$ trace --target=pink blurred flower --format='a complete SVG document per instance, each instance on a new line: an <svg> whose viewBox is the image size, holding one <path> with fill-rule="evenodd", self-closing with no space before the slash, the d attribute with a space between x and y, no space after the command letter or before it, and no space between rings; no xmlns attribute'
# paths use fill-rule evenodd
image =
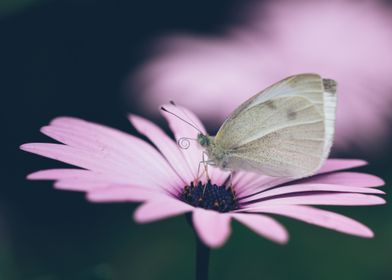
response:
<svg viewBox="0 0 392 280"><path fill-rule="evenodd" d="M373 237L372 231L360 223L342 215L308 206L313 205L373 205L386 203L383 199L373 194L384 194L379 190L372 187L382 186L383 181L377 177L367 174L351 172L335 172L340 170L364 165L365 162L358 160L328 160L323 168L313 177L295 181L285 178L275 178L252 173L239 172L234 175L232 189L224 187L229 173L209 167L211 182L204 179L194 185L201 152L196 144L190 146L188 150L183 150L154 123L132 114L130 120L137 130L151 141L155 147L136 137L111 128L70 117L57 118L41 129L43 133L64 144L44 143L31 143L22 145L20 149L83 168L53 169L39 171L29 175L29 179L38 180L55 180L55 188L60 189L86 192L89 200L93 202L122 202L126 201L142 203L136 211L134 217L137 222L146 223L190 212L196 232L209 247L218 247L224 244L231 231L230 224L231 220L236 220L263 236L278 243L285 243L288 239L288 234L283 226L266 214L278 214L348 234L364 237ZM193 128L167 113L163 113L177 139L184 137L195 137L196 133ZM203 125L189 110L187 115L204 130ZM181 116L184 111L168 104L169 110Z"/></svg>
<svg viewBox="0 0 392 280"><path fill-rule="evenodd" d="M273 83L291 75L306 72L315 72L338 81L339 85L339 97L337 113L336 146L339 150L356 147L366 151L381 148L389 126L390 108L392 104L392 80L389 75L392 71L392 9L379 1L352 1L348 0L314 1L306 0L288 1L281 0L262 3L252 2L247 8L247 12L242 13L243 24L228 28L221 36L209 37L186 35L175 35L166 37L154 43L156 47L151 59L133 74L131 81L135 91L143 93L141 99L145 106L154 112L157 105L172 99L206 117L205 121L218 125L243 101Z"/></svg>

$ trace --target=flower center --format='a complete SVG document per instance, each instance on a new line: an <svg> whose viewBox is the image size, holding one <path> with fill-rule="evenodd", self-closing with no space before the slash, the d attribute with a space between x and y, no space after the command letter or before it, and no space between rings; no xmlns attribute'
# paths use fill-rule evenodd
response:
<svg viewBox="0 0 392 280"><path fill-rule="evenodd" d="M239 205L235 193L232 188L226 188L226 185L219 186L208 181L206 184L199 182L195 185L193 181L191 184L184 187L183 191L180 193L179 198L183 201L193 206L202 208L209 209L221 212L227 212L238 209Z"/></svg>

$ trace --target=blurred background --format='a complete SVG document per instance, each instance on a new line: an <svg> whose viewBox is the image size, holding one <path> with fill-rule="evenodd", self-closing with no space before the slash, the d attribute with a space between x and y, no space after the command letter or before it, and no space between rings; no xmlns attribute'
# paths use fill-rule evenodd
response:
<svg viewBox="0 0 392 280"><path fill-rule="evenodd" d="M157 105L172 99L197 111L213 135L227 114L244 100L266 86L286 76L300 72L315 72L337 79L340 85L338 115L338 132L333 156L367 159L370 165L360 169L385 178L387 194L392 176L391 139L392 107L392 3L388 1L291 1L238 1L232 0L200 1L18 0L0 0L0 49L1 137L2 157L0 199L0 279L12 280L105 279L192 279L194 270L194 246L192 233L183 216L145 225L136 225L132 219L133 204L91 204L86 201L83 194L53 190L50 182L31 182L24 180L27 174L40 169L63 166L56 162L19 151L18 146L23 143L49 141L38 129L56 116L65 115L75 116L134 133L125 117L130 112L146 116L163 125L156 111ZM353 237L278 217L290 231L291 241L285 246L275 245L234 222L232 236L224 247L211 253L211 279L392 279L392 209L390 205L372 207L335 207L339 212L359 220L374 230L376 237L370 240Z"/></svg>

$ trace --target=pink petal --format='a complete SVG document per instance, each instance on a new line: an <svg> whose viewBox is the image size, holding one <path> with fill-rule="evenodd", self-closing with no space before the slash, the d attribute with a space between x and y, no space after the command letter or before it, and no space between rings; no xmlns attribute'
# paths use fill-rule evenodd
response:
<svg viewBox="0 0 392 280"><path fill-rule="evenodd" d="M164 177L168 174L172 173L171 180L178 179L158 151L145 142L138 138L120 131L101 125L85 121L80 119L68 117L61 117L53 120L50 125L41 129L43 133L61 142L78 149L89 151L102 157L108 162L122 166L133 165L140 166L145 169L147 168L155 173L160 173ZM177 180L177 184L181 181Z"/></svg>
<svg viewBox="0 0 392 280"><path fill-rule="evenodd" d="M228 238L231 232L230 221L230 215L214 211L201 208L195 208L193 212L193 224L196 231L202 241L207 245L214 248L221 247L225 242Z"/></svg>
<svg viewBox="0 0 392 280"><path fill-rule="evenodd" d="M114 183L124 184L125 183L129 183L125 180L119 180L119 178L113 177L106 177L101 174L87 170L79 169L50 169L48 170L43 170L32 173L27 178L31 180L56 180L54 187L58 189L64 190L77 191L89 191L95 189L105 188Z"/></svg>
<svg viewBox="0 0 392 280"><path fill-rule="evenodd" d="M367 162L362 160L352 159L328 159L325 163L317 173L318 174L341 170L353 168L363 166L367 164Z"/></svg>
<svg viewBox="0 0 392 280"><path fill-rule="evenodd" d="M130 121L133 125L139 132L147 137L160 151L168 161L174 170L176 170L178 175L183 179L184 183L190 183L194 178L190 168L184 158L182 153L176 143L170 138L157 126L153 123L145 119L135 115L130 115L129 118Z"/></svg>
<svg viewBox="0 0 392 280"><path fill-rule="evenodd" d="M258 234L278 243L287 243L289 237L288 233L284 227L279 223L273 219L267 216L259 214L241 214L237 213L235 214L231 214L231 216Z"/></svg>
<svg viewBox="0 0 392 280"><path fill-rule="evenodd" d="M20 147L22 150L26 151L50 158L57 160L62 161L66 163L84 168L96 171L107 171L111 172L118 173L115 163L111 164L107 164L106 159L102 154L96 154L83 150L78 149L68 146L59 144L45 143L28 143L30 144L25 144Z"/></svg>
<svg viewBox="0 0 392 280"><path fill-rule="evenodd" d="M139 155L141 154L141 150L146 153L153 155L157 152L154 149L142 140L138 138L120 131L101 125L70 117L60 117L53 120L50 125L42 128L41 131L45 134L67 145L108 154L114 157L122 158L126 158L128 152Z"/></svg>
<svg viewBox="0 0 392 280"><path fill-rule="evenodd" d="M79 191L84 192L92 190L105 188L109 187L113 183L101 181L97 181L77 180L61 180L54 183L54 187L57 189L63 190L74 191Z"/></svg>
<svg viewBox="0 0 392 280"><path fill-rule="evenodd" d="M62 169L50 169L37 171L28 175L26 179L33 180L55 180L73 178L91 178L96 176L99 175L95 173L88 170L78 169L69 169L71 168L65 169L66 168Z"/></svg>
<svg viewBox="0 0 392 280"><path fill-rule="evenodd" d="M183 214L191 211L195 208L176 199L172 199L168 197L164 199L154 200L146 202L137 208L134 214L134 218L136 222L141 223L145 223L159 220Z"/></svg>
<svg viewBox="0 0 392 280"><path fill-rule="evenodd" d="M292 178L278 177L272 177L260 174L240 171L235 174L233 178L233 184L238 195L238 196L243 197L256 193L261 192L270 188L293 180Z"/></svg>
<svg viewBox="0 0 392 280"><path fill-rule="evenodd" d="M33 180L58 180L65 181L69 180L76 181L96 181L110 183L129 183L129 179L121 179L120 177L104 175L104 174L83 169L59 168L61 169L50 169L37 171L28 175L26 179Z"/></svg>
<svg viewBox="0 0 392 280"><path fill-rule="evenodd" d="M338 205L345 206L374 205L385 204L385 200L377 196L354 193L338 193L334 194L324 194L302 195L287 197L269 199L264 201L249 204L246 209L256 209L261 206L272 205L300 205L298 204L307 205Z"/></svg>
<svg viewBox="0 0 392 280"><path fill-rule="evenodd" d="M355 172L338 172L336 173L326 174L318 176L307 178L301 181L301 183L323 183L330 184L343 185L359 187L376 187L384 185L386 183L382 179L378 177L373 175Z"/></svg>
<svg viewBox="0 0 392 280"><path fill-rule="evenodd" d="M145 164L141 164L142 160L136 161L130 161L127 165L121 164L102 154L84 150L59 144L43 143L32 143L22 145L20 149L33 153L60 161L94 171L95 172L106 175L112 178L116 178L116 181L143 184L150 187L173 188L177 185L178 176L171 172L171 169L161 157L162 165L166 165L166 171L164 171L164 166L160 171L151 166ZM156 161L160 161L158 157Z"/></svg>
<svg viewBox="0 0 392 280"><path fill-rule="evenodd" d="M237 193L242 197L254 194L255 193L264 191L272 187L282 184L287 183L294 180L291 178L287 178L271 177L260 174L244 172L238 172L233 180ZM364 161L360 160L331 159L330 159L325 162L324 166L315 174L322 174L340 170L352 168L362 166L368 164ZM309 177L309 180L315 178L313 177ZM327 182L321 182L324 183L329 183ZM307 178L303 180L307 180Z"/></svg>
<svg viewBox="0 0 392 280"><path fill-rule="evenodd" d="M111 185L107 187L102 189L94 189L87 193L87 199L92 202L138 202L161 198L167 196L167 194L161 191L153 190L130 185L129 186L119 185Z"/></svg>
<svg viewBox="0 0 392 280"><path fill-rule="evenodd" d="M222 184L227 183L227 181L230 175L230 171L224 171L218 168L212 167L213 166L208 166L208 169L209 175L213 184L215 184L219 186L224 185Z"/></svg>
<svg viewBox="0 0 392 280"><path fill-rule="evenodd" d="M162 156L152 147L144 141L138 138L120 131L101 125L74 118L66 117L61 117L53 120L50 127L43 128L44 131L52 130L53 131L50 136L57 136L59 132L63 131L63 138L59 140L71 146L90 149L93 151L104 154L108 158L113 158L117 161L121 159L124 163L128 163L132 160L143 158L143 162L148 162L150 165L158 167L164 162ZM168 167L166 163L163 167Z"/></svg>
<svg viewBox="0 0 392 280"><path fill-rule="evenodd" d="M290 205L276 205L272 206L261 207L256 211L258 212L282 215L288 217L296 219L312 224L348 234L355 235L368 238L373 237L373 232L369 228L362 224L352 219L339 214L328 211L306 206Z"/></svg>
<svg viewBox="0 0 392 280"><path fill-rule="evenodd" d="M280 187L270 190L254 195L242 200L243 201L248 201L262 199L279 195L286 194L290 194L301 193L302 196L304 192L311 192L326 191L330 192L359 193L367 193L380 194L384 194L384 192L377 189L370 188L354 187L342 185L322 184L298 184L294 185Z"/></svg>

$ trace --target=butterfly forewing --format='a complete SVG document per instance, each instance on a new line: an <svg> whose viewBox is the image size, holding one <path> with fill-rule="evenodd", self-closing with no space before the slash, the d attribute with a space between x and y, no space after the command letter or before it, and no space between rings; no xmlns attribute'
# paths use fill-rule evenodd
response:
<svg viewBox="0 0 392 280"><path fill-rule="evenodd" d="M309 175L318 169L328 155L332 141L334 129L336 100L335 91L336 83L331 80L323 80L318 74L303 74L290 77L268 88L250 99L240 106L224 123L215 138L215 143L218 149L225 151L225 164L227 168L234 170L240 169L260 172L272 176L280 176L301 177Z"/></svg>

